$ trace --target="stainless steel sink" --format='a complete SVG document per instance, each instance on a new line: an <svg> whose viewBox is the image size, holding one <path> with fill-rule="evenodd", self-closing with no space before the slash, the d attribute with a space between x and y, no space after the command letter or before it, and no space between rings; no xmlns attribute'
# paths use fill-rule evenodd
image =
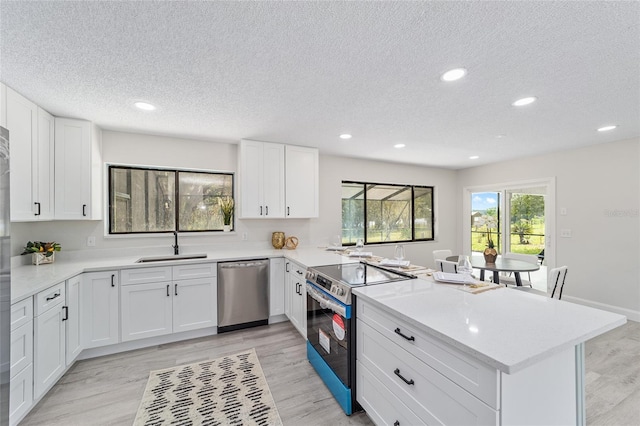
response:
<svg viewBox="0 0 640 426"><path fill-rule="evenodd" d="M207 254L186 254L182 255L175 255L159 256L155 256L143 257L137 260L135 263L163 262L164 261L176 261L198 259L202 259L207 258Z"/></svg>

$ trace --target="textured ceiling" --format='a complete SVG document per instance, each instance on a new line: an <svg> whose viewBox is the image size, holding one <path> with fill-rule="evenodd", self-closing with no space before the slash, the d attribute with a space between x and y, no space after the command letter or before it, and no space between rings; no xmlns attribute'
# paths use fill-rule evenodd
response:
<svg viewBox="0 0 640 426"><path fill-rule="evenodd" d="M56 115L90 119L103 128L233 143L244 138L320 147L326 153L452 168L460 168L575 147L631 138L640 136L640 3L636 1L498 2L34 2L0 2L0 80ZM469 75L458 82L442 83L439 74L454 67L467 67ZM146 100L159 108L152 113L139 111L131 106L135 100ZM539 101L517 110L510 103L523 96L537 96ZM606 124L619 124L619 128L605 134L594 130ZM353 133L351 141L340 140L338 134ZM406 143L405 149L392 148L395 143Z"/></svg>

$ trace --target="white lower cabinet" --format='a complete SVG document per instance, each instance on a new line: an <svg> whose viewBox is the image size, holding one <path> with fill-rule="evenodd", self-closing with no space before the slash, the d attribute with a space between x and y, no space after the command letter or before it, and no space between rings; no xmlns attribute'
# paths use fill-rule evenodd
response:
<svg viewBox="0 0 640 426"><path fill-rule="evenodd" d="M269 306L270 304L269 313L270 317L285 314L285 262L283 258L271 258L269 269L270 274L269 283Z"/></svg>
<svg viewBox="0 0 640 426"><path fill-rule="evenodd" d="M217 322L217 306L216 263L209 264L183 265L171 267L144 268L123 271L121 286L121 318L122 342L215 326ZM189 279L179 279L157 282L157 277L192 277Z"/></svg>
<svg viewBox="0 0 640 426"><path fill-rule="evenodd" d="M286 276L285 285L285 313L291 322L306 340L307 329L306 316L306 283L305 274L306 268L298 263L286 259L285 268Z"/></svg>
<svg viewBox="0 0 640 426"><path fill-rule="evenodd" d="M122 341L129 341L172 333L172 302L170 290L171 283L158 283L127 285L122 284L121 291L121 315Z"/></svg>
<svg viewBox="0 0 640 426"><path fill-rule="evenodd" d="M66 362L65 366L68 367L73 363L83 349L81 337L81 320L80 316L81 286L82 280L80 275L66 280L66 302L64 316L66 340L66 352L65 356Z"/></svg>
<svg viewBox="0 0 640 426"><path fill-rule="evenodd" d="M33 404L33 301L30 297L11 306L11 335L10 358L10 391L9 414L10 424L15 425L27 414Z"/></svg>
<svg viewBox="0 0 640 426"><path fill-rule="evenodd" d="M500 424L499 397L500 388L498 371L483 365L454 348L439 344L433 339L399 319L395 319L358 298L357 313L357 400L378 424L413 424L478 425ZM466 378L471 378L477 388L467 385ZM489 399L492 405L487 404L480 398ZM494 398L485 398L490 394Z"/></svg>
<svg viewBox="0 0 640 426"><path fill-rule="evenodd" d="M65 310L65 282L37 294L35 304L34 355L34 399L39 399L59 378L65 370L66 364L65 354L66 350Z"/></svg>
<svg viewBox="0 0 640 426"><path fill-rule="evenodd" d="M120 322L119 309L119 271L105 271L101 272L86 273L82 275L81 309L82 329L82 347L86 349L100 347L119 343L119 326Z"/></svg>

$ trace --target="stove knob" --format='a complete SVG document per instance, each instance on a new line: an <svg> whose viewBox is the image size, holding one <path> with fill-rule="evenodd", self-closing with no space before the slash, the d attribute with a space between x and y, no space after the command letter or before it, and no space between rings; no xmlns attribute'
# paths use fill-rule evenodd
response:
<svg viewBox="0 0 640 426"><path fill-rule="evenodd" d="M345 293L344 289L340 288L339 290L338 288L336 294L339 296L343 296Z"/></svg>

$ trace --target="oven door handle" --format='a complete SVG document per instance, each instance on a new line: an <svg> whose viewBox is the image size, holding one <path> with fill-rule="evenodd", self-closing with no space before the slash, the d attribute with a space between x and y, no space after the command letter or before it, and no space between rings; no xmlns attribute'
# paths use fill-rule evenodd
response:
<svg viewBox="0 0 640 426"><path fill-rule="evenodd" d="M308 283L306 285L307 295L318 302L323 309L330 309L334 312L339 314L343 317L346 317L346 307L324 295L319 291Z"/></svg>

